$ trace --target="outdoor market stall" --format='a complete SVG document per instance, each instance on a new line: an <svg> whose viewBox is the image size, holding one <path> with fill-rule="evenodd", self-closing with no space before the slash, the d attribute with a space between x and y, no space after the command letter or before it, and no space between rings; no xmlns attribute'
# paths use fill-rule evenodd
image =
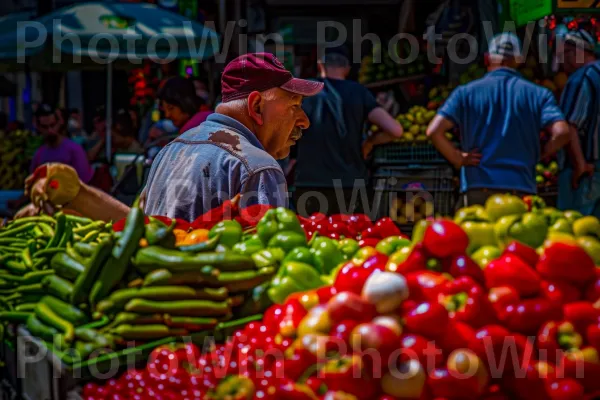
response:
<svg viewBox="0 0 600 400"><path fill-rule="evenodd" d="M578 399L598 395L600 315L600 223L596 218L546 207L539 198L496 195L485 205L459 210L454 219L422 220L409 240L388 217L373 224L365 215L302 218L287 209L256 206L241 210L231 201L190 223L145 215L135 206L126 219L112 224L61 213L20 219L0 229L0 289L5 348L16 345L17 362L6 360L3 376L15 378L17 365L29 372L13 383L29 398L37 398L33 390L56 391L52 398L61 399L78 392L83 399L128 398L176 398L213 399L339 398L341 392L358 399L400 399L467 398ZM515 369L494 366L506 343L512 343L527 379L515 379ZM22 352L24 344L48 350L48 357L34 361ZM58 386L34 373L41 368L61 370ZM428 360L427 346L440 351ZM372 351L391 363L374 361Z"/></svg>

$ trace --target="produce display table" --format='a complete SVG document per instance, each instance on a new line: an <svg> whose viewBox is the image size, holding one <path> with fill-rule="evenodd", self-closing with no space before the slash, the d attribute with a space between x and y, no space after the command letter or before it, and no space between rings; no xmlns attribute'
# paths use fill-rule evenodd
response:
<svg viewBox="0 0 600 400"><path fill-rule="evenodd" d="M0 322L4 328L3 377L25 400L137 398L140 393L169 400L181 397L208 400L235 398L278 400L303 393L309 400L352 394L358 400L411 398L460 400L466 392L474 399L533 399L544 391L550 400L556 392L570 392L572 399L590 399L600 393L598 351L600 344L600 310L594 304L600 300L600 221L571 211L563 212L547 207L541 200L496 194L483 206L460 209L453 219L421 220L409 240L388 217L372 222L364 214L299 217L289 210L257 206L238 210L234 200L190 223L161 217L146 217L134 206L126 219L113 224L60 214L17 220L0 230ZM519 358L532 350L531 380L514 380L506 370L502 379L490 379L491 366L486 341L491 341L495 361L508 340L514 341ZM374 375L373 349L385 360L397 351L414 351L415 358L399 358L397 367L414 372L414 379L395 376L386 361L379 376ZM431 345L440 352L430 366L422 350ZM543 370L565 367L565 376L537 376ZM543 362L542 351L552 351L552 359ZM46 356L27 361L42 350ZM233 220L221 220L226 210ZM359 367L358 378L351 372Z"/></svg>

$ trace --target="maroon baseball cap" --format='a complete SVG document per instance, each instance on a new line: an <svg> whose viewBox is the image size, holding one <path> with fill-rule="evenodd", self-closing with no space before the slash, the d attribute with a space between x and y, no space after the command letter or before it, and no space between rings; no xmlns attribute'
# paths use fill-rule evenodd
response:
<svg viewBox="0 0 600 400"><path fill-rule="evenodd" d="M233 100L244 98L254 91L264 91L273 88L278 87L287 91L304 96L313 96L322 90L324 84L320 82L295 78L272 53L250 53L238 57L230 62L224 69L221 80L222 88L222 101L223 103Z"/></svg>

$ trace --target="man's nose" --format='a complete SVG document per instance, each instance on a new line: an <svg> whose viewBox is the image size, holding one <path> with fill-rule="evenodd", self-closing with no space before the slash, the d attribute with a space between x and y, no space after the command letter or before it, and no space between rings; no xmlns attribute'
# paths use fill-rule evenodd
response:
<svg viewBox="0 0 600 400"><path fill-rule="evenodd" d="M296 124L297 127L303 130L305 130L309 128L310 124L310 122L305 112L302 109L301 114Z"/></svg>

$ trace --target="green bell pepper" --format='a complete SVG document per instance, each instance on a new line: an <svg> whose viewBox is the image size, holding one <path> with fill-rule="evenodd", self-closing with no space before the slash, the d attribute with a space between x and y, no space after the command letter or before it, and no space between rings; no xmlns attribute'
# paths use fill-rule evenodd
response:
<svg viewBox="0 0 600 400"><path fill-rule="evenodd" d="M390 236L378 242L376 246L376 250L388 256L400 249L406 247L411 246L412 242L405 238L398 236Z"/></svg>
<svg viewBox="0 0 600 400"><path fill-rule="evenodd" d="M350 238L346 238L339 241L338 243L338 247L342 254L345 260L351 260L354 255L360 248L359 243L355 240Z"/></svg>
<svg viewBox="0 0 600 400"><path fill-rule="evenodd" d="M557 220L563 218L565 218L562 211L559 210L553 207L546 207L542 210L542 214L546 217L548 226L550 226L554 225ZM569 223L571 224L570 220Z"/></svg>
<svg viewBox="0 0 600 400"><path fill-rule="evenodd" d="M490 220L493 222L497 221L505 216L525 214L528 210L526 203L520 198L516 196L508 194L496 194L487 199L485 206L485 209Z"/></svg>
<svg viewBox="0 0 600 400"><path fill-rule="evenodd" d="M576 237L589 236L600 238L600 221L594 216L586 216L581 218L580 218L573 222L572 229Z"/></svg>
<svg viewBox="0 0 600 400"><path fill-rule="evenodd" d="M475 205L463 208L457 211L453 221L460 225L467 221L475 222L489 222L489 218L486 211L484 207L480 205Z"/></svg>
<svg viewBox="0 0 600 400"><path fill-rule="evenodd" d="M258 269L266 267L273 267L277 268L278 266L283 260L285 256L285 252L280 248L272 248L268 249L264 249L252 254L251 257L255 264Z"/></svg>
<svg viewBox="0 0 600 400"><path fill-rule="evenodd" d="M568 210L563 213L564 217L568 219L571 224L572 224L577 220L583 217L583 216L580 212L572 210Z"/></svg>
<svg viewBox="0 0 600 400"><path fill-rule="evenodd" d="M548 232L548 228L546 224L546 218L540 213L531 212L520 215L511 215L502 217L496 222L495 229L499 244L506 245L511 241L516 240L529 246L535 248L541 246L546 238Z"/></svg>
<svg viewBox="0 0 600 400"><path fill-rule="evenodd" d="M268 248L279 248L283 249L285 253L289 252L293 249L300 246L307 246L306 237L304 233L300 233L293 231L282 231L275 233L268 242Z"/></svg>
<svg viewBox="0 0 600 400"><path fill-rule="evenodd" d="M473 254L478 249L484 246L495 246L497 243L496 235L493 224L489 222L473 221L466 221L460 225L467 234L469 238L469 245L467 249L467 254Z"/></svg>
<svg viewBox="0 0 600 400"><path fill-rule="evenodd" d="M241 255L251 255L265 248L258 235L254 235L244 241L237 243L232 247L233 251Z"/></svg>
<svg viewBox="0 0 600 400"><path fill-rule="evenodd" d="M176 224L176 220L174 218L169 226L161 221L150 217L150 223L146 224L145 229L145 237L148 242L148 245L159 245L163 247L170 248L174 248L176 240L175 236L173 233Z"/></svg>
<svg viewBox="0 0 600 400"><path fill-rule="evenodd" d="M264 244L268 244L272 237L278 232L287 231L294 232L305 235L304 231L295 213L288 209L281 207L269 210L257 224L257 233Z"/></svg>
<svg viewBox="0 0 600 400"><path fill-rule="evenodd" d="M570 234L572 235L573 233L572 224L566 218L562 217L557 219L556 219L554 223L549 227L549 232L558 232Z"/></svg>
<svg viewBox="0 0 600 400"><path fill-rule="evenodd" d="M220 234L219 244L232 248L236 243L240 242L243 232L241 225L235 220L225 220L216 224L209 232L209 238L212 238Z"/></svg>
<svg viewBox="0 0 600 400"><path fill-rule="evenodd" d="M593 259L596 265L600 265L600 242L597 238L589 236L582 236L577 238L577 242L580 247L584 249L587 254Z"/></svg>
<svg viewBox="0 0 600 400"><path fill-rule="evenodd" d="M299 262L290 261L282 265L274 279L272 281L271 286L268 290L268 295L273 302L279 304L283 304L288 296L291 294L321 287L323 283L319 274L311 265Z"/></svg>
<svg viewBox="0 0 600 400"><path fill-rule="evenodd" d="M324 237L317 237L313 242L311 246L311 250L315 256L318 262L321 266L320 270L325 274L329 274L337 265L344 261L342 253L339 249L336 241L332 239Z"/></svg>
<svg viewBox="0 0 600 400"><path fill-rule="evenodd" d="M430 226L431 225L433 221L425 219L421 219L414 225L412 237L412 243L414 244L419 243L423 241L424 235L426 228Z"/></svg>
<svg viewBox="0 0 600 400"><path fill-rule="evenodd" d="M498 247L494 246L483 246L473 253L471 257L481 268L485 268L491 261L499 257L503 253Z"/></svg>
<svg viewBox="0 0 600 400"><path fill-rule="evenodd" d="M306 247L296 247L291 251L287 254L283 261L283 263L290 261L300 262L314 266L321 274L322 272L322 267L321 263L316 261L314 252L310 249Z"/></svg>

